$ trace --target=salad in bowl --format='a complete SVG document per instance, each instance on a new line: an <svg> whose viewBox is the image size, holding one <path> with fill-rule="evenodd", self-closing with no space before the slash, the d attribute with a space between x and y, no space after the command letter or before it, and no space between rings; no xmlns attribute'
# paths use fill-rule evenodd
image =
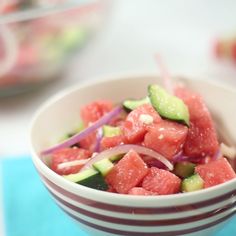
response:
<svg viewBox="0 0 236 236"><path fill-rule="evenodd" d="M224 134L229 133L231 143L236 137L236 131L231 113L235 106L234 102L236 93L233 89L202 80L193 80L177 78L168 86L156 75L119 76L81 84L59 94L42 106L36 114L31 127L31 144L33 161L45 185L57 203L67 214L78 222L80 226L93 235L200 235L211 235L225 224L226 220L235 214L236 189L235 188L236 178L234 162L235 151Z"/></svg>

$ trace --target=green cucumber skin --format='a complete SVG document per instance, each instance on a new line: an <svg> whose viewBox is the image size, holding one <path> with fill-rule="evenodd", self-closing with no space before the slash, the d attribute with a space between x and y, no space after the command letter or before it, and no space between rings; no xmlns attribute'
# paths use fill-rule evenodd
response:
<svg viewBox="0 0 236 236"><path fill-rule="evenodd" d="M63 177L68 180L75 183L92 188L105 191L108 189L108 186L103 177L100 173L93 169L89 169L82 172L80 172L76 174L71 174Z"/></svg>
<svg viewBox="0 0 236 236"><path fill-rule="evenodd" d="M100 173L98 173L96 174L78 182L76 183L90 188L91 188L104 191L108 190L108 185L105 181L103 177Z"/></svg>
<svg viewBox="0 0 236 236"><path fill-rule="evenodd" d="M188 108L182 100L177 97L174 96L169 94L163 89L157 85L149 85L148 88L148 95L152 105L157 112L164 118L179 122L188 126L189 126L189 113ZM179 107L179 111L178 111L174 113L173 112L174 109L169 109L171 103L171 105L175 104ZM161 97L167 98L169 100L161 99L156 95L161 93Z"/></svg>
<svg viewBox="0 0 236 236"><path fill-rule="evenodd" d="M182 178L186 178L189 177L194 174L194 170L196 165L194 163L188 162L178 162L177 164L176 162L174 169L174 173L178 176Z"/></svg>
<svg viewBox="0 0 236 236"><path fill-rule="evenodd" d="M123 106L127 111L131 111L142 105L146 104L150 104L150 102L149 97L145 97L145 98L139 100L135 100L129 99L131 100L126 100L123 102Z"/></svg>

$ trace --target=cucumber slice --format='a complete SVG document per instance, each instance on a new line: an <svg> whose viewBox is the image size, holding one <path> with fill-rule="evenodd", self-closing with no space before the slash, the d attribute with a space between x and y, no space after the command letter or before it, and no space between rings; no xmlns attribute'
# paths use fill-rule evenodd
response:
<svg viewBox="0 0 236 236"><path fill-rule="evenodd" d="M74 131L70 132L66 134L62 137L61 138L59 141L61 142L70 138L76 134L79 133L85 128L83 123L84 122L80 121Z"/></svg>
<svg viewBox="0 0 236 236"><path fill-rule="evenodd" d="M80 121L77 126L76 129L76 133L80 133L81 131L85 129L85 126L83 122L81 121Z"/></svg>
<svg viewBox="0 0 236 236"><path fill-rule="evenodd" d="M102 160L101 160L97 162L96 161L93 165L94 168L100 172L102 176L106 176L110 170L114 167L114 164L108 159L104 159Z"/></svg>
<svg viewBox="0 0 236 236"><path fill-rule="evenodd" d="M204 185L204 180L199 176L201 175L195 174L183 180L181 186L182 192L189 192L196 191L202 189L203 189Z"/></svg>
<svg viewBox="0 0 236 236"><path fill-rule="evenodd" d="M194 163L188 162L179 162L175 165L174 169L174 173L178 176L182 178L185 178L190 176L194 174L194 169L196 165Z"/></svg>
<svg viewBox="0 0 236 236"><path fill-rule="evenodd" d="M125 154L120 154L112 156L108 159L112 162L115 162L120 160L124 155Z"/></svg>
<svg viewBox="0 0 236 236"><path fill-rule="evenodd" d="M123 107L129 111L131 111L144 104L149 104L150 102L149 97L145 97L145 98L138 100L127 100L123 102Z"/></svg>
<svg viewBox="0 0 236 236"><path fill-rule="evenodd" d="M103 136L106 137L111 137L116 136L121 134L121 130L120 127L115 127L107 125L104 125L103 128Z"/></svg>
<svg viewBox="0 0 236 236"><path fill-rule="evenodd" d="M76 183L85 186L95 189L106 191L108 188L108 186L103 177L99 172L93 169L89 169L87 170L83 170L85 171L74 174L67 175L63 176L64 178L68 180Z"/></svg>
<svg viewBox="0 0 236 236"><path fill-rule="evenodd" d="M164 89L157 85L149 85L148 88L148 95L151 102L151 103L157 112L164 118L180 122L189 126L189 113L188 108L182 100L175 96L168 94Z"/></svg>

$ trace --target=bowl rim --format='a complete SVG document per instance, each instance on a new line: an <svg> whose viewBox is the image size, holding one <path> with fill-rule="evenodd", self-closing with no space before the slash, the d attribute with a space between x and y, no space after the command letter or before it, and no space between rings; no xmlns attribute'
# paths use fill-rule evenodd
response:
<svg viewBox="0 0 236 236"><path fill-rule="evenodd" d="M168 202L182 200L189 198L196 199L200 196L204 195L209 197L206 199L211 199L212 193L217 193L216 196L224 194L224 189L231 188L236 190L236 178L228 181L222 184L217 185L209 188L197 191L177 194L162 195L146 196L134 195L120 194L103 191L98 190L86 187L69 181L57 174L46 165L41 159L39 154L34 150L33 143L32 131L35 123L38 117L45 110L56 102L62 99L71 93L75 92L78 90L91 86L95 86L101 83L111 82L129 79L135 79L143 77L149 78L154 77L161 77L156 73L145 72L143 73L116 73L115 75L99 76L93 78L89 80L83 81L64 89L56 94L52 96L48 99L38 108L33 117L30 124L29 129L29 137L30 149L33 161L37 169L41 169L49 179L53 179L54 183L62 183L63 186L68 186L68 188L63 188L78 195L78 193L82 192L88 196L93 196L94 193L102 200L104 196L104 198L113 200L117 199L124 202L128 201L142 201L144 204L150 201L155 201L159 200ZM217 81L213 81L203 77L200 79L196 77L191 76L175 76L175 78L183 78L187 81L194 81L197 79L198 82L204 83L215 87L222 88L236 94L236 89L224 83ZM61 184L59 185L61 188Z"/></svg>
<svg viewBox="0 0 236 236"><path fill-rule="evenodd" d="M95 0L86 2L85 0L81 1L71 0L66 0L65 2L58 4L53 4L48 6L42 7L43 6L38 6L21 11L16 11L0 15L0 24L6 24L37 19L49 16L55 14L62 13L73 9L79 7L85 7L89 5L97 4L99 0Z"/></svg>

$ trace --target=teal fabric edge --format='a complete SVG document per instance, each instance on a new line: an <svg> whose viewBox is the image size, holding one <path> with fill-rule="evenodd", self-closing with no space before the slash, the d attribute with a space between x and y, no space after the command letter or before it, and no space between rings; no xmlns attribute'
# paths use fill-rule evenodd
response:
<svg viewBox="0 0 236 236"><path fill-rule="evenodd" d="M0 175L1 185L3 192L3 209L4 215L6 236L53 236L63 236L67 235L74 236L88 236L88 234L81 230L76 223L69 218L55 203L52 198L43 185L35 169L31 160L28 156L19 158L8 158L0 159ZM236 235L236 216L234 216L225 226L222 230L215 234L215 236Z"/></svg>
<svg viewBox="0 0 236 236"><path fill-rule="evenodd" d="M68 235L73 236L89 236L85 232L80 229L78 225L61 210L56 204L42 183L30 158L26 157L20 158L8 158L0 159L2 174L3 204L5 231L6 236L62 236Z"/></svg>

